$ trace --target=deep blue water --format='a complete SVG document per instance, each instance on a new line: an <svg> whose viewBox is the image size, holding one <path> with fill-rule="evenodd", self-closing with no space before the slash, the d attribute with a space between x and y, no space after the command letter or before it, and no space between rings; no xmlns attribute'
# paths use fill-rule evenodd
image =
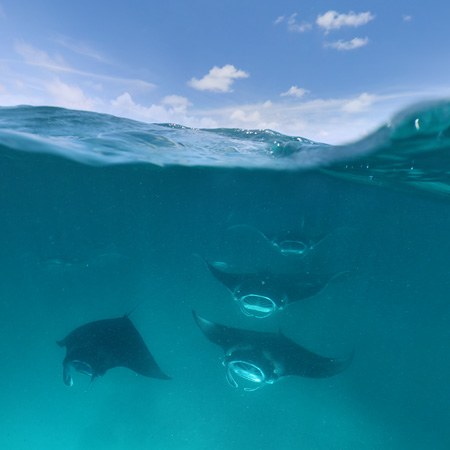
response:
<svg viewBox="0 0 450 450"><path fill-rule="evenodd" d="M449 173L450 105L444 102L410 108L361 142L339 148L267 131L223 130L194 130L172 125L149 125L102 115L51 108L0 108L0 306L1 310L0 447L10 449L274 449L450 449L450 326L449 277L450 229ZM288 377L253 392L233 388L226 382L222 350L204 337L192 319L192 310L215 322L246 329L283 333L310 350L329 356L344 356L354 351L353 363L343 373L330 378ZM316 296L295 303L263 320L245 317L222 284L211 276L203 259L283 271L302 266L303 262L279 254L263 236L288 231L300 231L310 236L328 236L311 254L311 263L325 272L346 271L350 276L330 284ZM90 321L120 316L134 309L130 316L161 368L173 378L169 381L146 378L119 367L90 383L88 376L75 374L73 388L62 384L63 350L54 343L76 327Z"/></svg>

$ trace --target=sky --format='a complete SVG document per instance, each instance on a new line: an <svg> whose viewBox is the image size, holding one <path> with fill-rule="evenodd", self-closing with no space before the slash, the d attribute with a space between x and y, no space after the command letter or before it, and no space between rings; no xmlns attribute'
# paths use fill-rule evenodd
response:
<svg viewBox="0 0 450 450"><path fill-rule="evenodd" d="M147 122L172 123L201 128L233 127L267 129L329 143L344 143L360 138L387 122L399 110L417 102L450 96L450 31L448 24L450 5L447 0L430 0L426 2L396 1L317 1L181 0L150 1L80 0L74 2L55 0L0 0L0 107L23 104L56 106L107 113Z"/></svg>

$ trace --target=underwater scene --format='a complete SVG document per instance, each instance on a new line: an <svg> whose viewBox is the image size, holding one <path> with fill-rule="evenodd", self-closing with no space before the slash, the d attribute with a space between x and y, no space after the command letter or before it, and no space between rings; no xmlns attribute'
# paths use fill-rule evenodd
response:
<svg viewBox="0 0 450 450"><path fill-rule="evenodd" d="M266 130L194 129L172 124L148 124L106 115L49 107L0 107L0 305L1 311L0 448L12 450L39 449L284 449L307 450L450 449L450 196L450 103L443 101L417 105L402 111L367 137L349 145L333 146Z"/></svg>

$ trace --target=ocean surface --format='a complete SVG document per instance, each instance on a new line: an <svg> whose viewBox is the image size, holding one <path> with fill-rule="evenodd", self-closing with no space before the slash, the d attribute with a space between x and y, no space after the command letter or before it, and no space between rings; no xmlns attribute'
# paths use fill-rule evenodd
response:
<svg viewBox="0 0 450 450"><path fill-rule="evenodd" d="M417 105L403 111L361 141L338 147L264 130L199 130L171 124L146 124L105 115L47 107L0 108L0 361L0 448L11 450L48 449L174 449L303 449L307 450L450 449L450 103L446 101ZM211 321L240 329L279 333L319 355L341 358L354 354L350 367L330 378L286 377L252 392L227 383L222 349L208 340L193 320L192 311ZM171 377L170 381L140 376L126 368L114 368L92 381L83 373L73 373L74 386L63 384L64 349L55 344L72 330L91 321L120 317L128 313L161 369ZM320 292L261 319L245 316L227 288L211 275L205 260L247 272L299 273L306 270L324 273L346 273L345 277L329 282ZM307 254L283 254L270 236L306 236Z"/></svg>

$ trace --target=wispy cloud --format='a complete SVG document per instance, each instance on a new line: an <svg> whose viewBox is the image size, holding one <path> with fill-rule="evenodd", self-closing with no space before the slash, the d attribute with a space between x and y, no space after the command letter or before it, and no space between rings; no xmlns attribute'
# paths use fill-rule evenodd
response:
<svg viewBox="0 0 450 450"><path fill-rule="evenodd" d="M365 38L356 37L354 38L346 41L344 40L340 40L332 42L326 43L324 47L328 47L333 48L340 51L347 51L352 50L366 46L369 42L369 40L366 36Z"/></svg>
<svg viewBox="0 0 450 450"><path fill-rule="evenodd" d="M0 19L4 19L6 18L6 14L4 9L1 3L0 5Z"/></svg>
<svg viewBox="0 0 450 450"><path fill-rule="evenodd" d="M298 13L294 13L287 17L285 16L280 16L275 20L274 25L278 25L282 23L286 23L287 28L289 32L303 33L312 29L312 24L304 21L300 22L299 23L297 19Z"/></svg>
<svg viewBox="0 0 450 450"><path fill-rule="evenodd" d="M41 68L51 72L72 74L81 76L93 80L121 84L132 87L139 90L147 90L155 88L155 84L139 79L128 78L113 76L80 70L71 66L59 55L51 56L45 51L38 49L23 41L16 42L14 47L17 53L22 57L25 64Z"/></svg>
<svg viewBox="0 0 450 450"><path fill-rule="evenodd" d="M409 15L404 14L402 17L402 19L404 22L408 22L412 21L412 17L413 16Z"/></svg>
<svg viewBox="0 0 450 450"><path fill-rule="evenodd" d="M285 16L281 15L283 16L278 16L276 20L274 21L274 25L278 25L282 23L285 19Z"/></svg>
<svg viewBox="0 0 450 450"><path fill-rule="evenodd" d="M342 14L337 12L333 10L330 10L323 14L318 16L316 20L316 24L327 32L339 29L343 27L358 27L366 24L376 17L369 11L360 13L350 12L347 14Z"/></svg>
<svg viewBox="0 0 450 450"><path fill-rule="evenodd" d="M70 66L66 64L62 57L58 55L52 57L46 52L36 48L22 41L17 41L14 46L16 52L23 58L25 63L31 65L37 66L53 71L57 71L68 72L73 70Z"/></svg>
<svg viewBox="0 0 450 450"><path fill-rule="evenodd" d="M300 98L302 97L309 92L309 91L303 88L300 88L294 85L295 86L291 86L287 91L280 94L283 97L291 97Z"/></svg>
<svg viewBox="0 0 450 450"><path fill-rule="evenodd" d="M57 35L54 40L57 44L75 53L88 58L93 59L100 62L107 63L109 62L108 59L97 50L87 43L83 42L76 41L66 36L61 35Z"/></svg>
<svg viewBox="0 0 450 450"><path fill-rule="evenodd" d="M233 65L228 64L222 67L214 66L202 79L192 78L188 83L188 85L200 91L208 91L222 93L232 92L231 87L235 80L243 78L248 78L249 74L245 71L236 69Z"/></svg>

